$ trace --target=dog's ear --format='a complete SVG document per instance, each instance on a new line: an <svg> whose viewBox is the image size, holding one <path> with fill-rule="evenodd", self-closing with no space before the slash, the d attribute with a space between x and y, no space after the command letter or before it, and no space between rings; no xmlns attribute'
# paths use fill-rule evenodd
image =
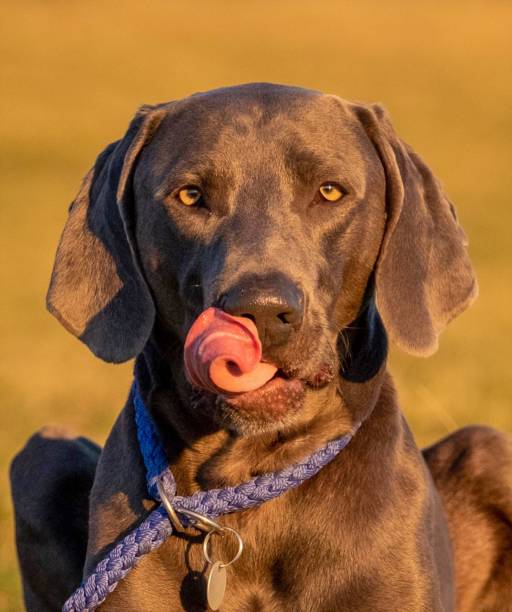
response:
<svg viewBox="0 0 512 612"><path fill-rule="evenodd" d="M84 179L76 199L70 206L68 218L59 244L47 297L47 308L67 329L85 343L95 355L109 362L123 362L137 355L143 348L152 330L155 313L153 301L139 266L133 235L134 215L132 177L138 155L157 128L166 113L166 106L152 107L147 106L141 108L131 123L123 139L111 144L99 155L94 166Z"/></svg>
<svg viewBox="0 0 512 612"><path fill-rule="evenodd" d="M477 285L467 250L467 239L457 220L455 209L443 192L439 183L430 170L415 152L397 136L385 111L378 105L366 106L354 105L353 109L377 150L385 171L387 216L385 233L375 271L377 306L390 337L400 347L410 353L425 356L434 353L438 346L438 335L449 322L466 308L477 295Z"/></svg>

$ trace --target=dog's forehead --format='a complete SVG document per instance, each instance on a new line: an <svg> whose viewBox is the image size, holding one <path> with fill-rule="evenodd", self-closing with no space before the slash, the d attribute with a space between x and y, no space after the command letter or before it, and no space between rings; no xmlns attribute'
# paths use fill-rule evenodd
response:
<svg viewBox="0 0 512 612"><path fill-rule="evenodd" d="M318 91L295 87L258 83L234 87L218 89L190 96L181 101L178 105L179 110L189 121L198 124L224 123L227 127L231 123L253 125L260 128L280 120L284 122L289 121L301 122L307 120L308 115L315 114L319 119L328 110L330 97Z"/></svg>
<svg viewBox="0 0 512 612"><path fill-rule="evenodd" d="M221 89L194 95L170 105L167 117L163 121L156 136L154 150L158 149L166 155L173 150L180 159L187 157L214 158L220 152L224 161L231 151L235 156L243 152L254 155L256 148L266 147L270 150L285 152L302 145L328 150L343 141L349 146L352 140L357 146L358 134L357 122L340 99L317 91L291 87L256 84L254 85Z"/></svg>

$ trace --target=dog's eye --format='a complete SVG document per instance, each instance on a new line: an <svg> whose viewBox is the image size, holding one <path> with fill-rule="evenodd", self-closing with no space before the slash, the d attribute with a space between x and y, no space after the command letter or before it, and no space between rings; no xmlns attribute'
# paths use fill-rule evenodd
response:
<svg viewBox="0 0 512 612"><path fill-rule="evenodd" d="M344 195L344 194L340 187L334 183L324 183L319 189L321 196L326 200L330 202L335 202L341 199Z"/></svg>
<svg viewBox="0 0 512 612"><path fill-rule="evenodd" d="M200 190L196 187L192 186L188 186L179 190L177 196L179 200L183 205L188 206L192 206L196 204L201 200L202 194Z"/></svg>

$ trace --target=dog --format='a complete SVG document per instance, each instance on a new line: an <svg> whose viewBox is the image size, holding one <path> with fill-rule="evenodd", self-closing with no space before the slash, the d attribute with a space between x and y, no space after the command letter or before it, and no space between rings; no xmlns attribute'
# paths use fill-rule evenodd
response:
<svg viewBox="0 0 512 612"><path fill-rule="evenodd" d="M401 412L387 364L388 339L409 353L426 357L436 351L441 330L475 300L477 289L464 235L453 207L427 165L398 136L382 106L355 103L307 89L260 83L213 90L170 103L141 107L123 138L101 152L72 203L56 256L48 297L49 311L99 358L116 363L135 358L135 376L162 439L181 495L235 484L291 465L362 423L349 445L311 480L256 508L224 516L221 523L239 531L246 549L231 571L222 611L503 611L512 610L512 442L506 434L481 426L463 428L420 453ZM108 551L156 506L147 493L131 395L103 448L52 427L35 434L12 463L11 474L18 551L27 610L57 610ZM254 321L261 340L264 360L279 367L275 380L258 390L227 396L193 388L184 375L183 343L190 326L202 311L211 306ZM145 557L108 597L100 609L116 611L205 610L203 536L188 528ZM229 543L219 540L219 554L228 556Z"/></svg>

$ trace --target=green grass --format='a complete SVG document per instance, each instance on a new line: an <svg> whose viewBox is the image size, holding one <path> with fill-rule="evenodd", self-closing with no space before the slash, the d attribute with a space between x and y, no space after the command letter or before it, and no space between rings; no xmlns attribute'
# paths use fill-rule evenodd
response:
<svg viewBox="0 0 512 612"><path fill-rule="evenodd" d="M508 356L512 335L510 271L512 222L510 156L512 133L511 38L512 4L497 0L429 2L356 2L297 0L249 0L121 2L3 1L0 43L2 79L0 158L0 229L2 242L0 324L3 351L0 367L1 426L0 431L0 611L22 610L13 543L12 521L6 474L8 462L30 433L47 422L67 423L76 430L102 441L124 400L130 380L130 366L114 367L98 362L44 311L44 297L57 240L80 180L104 144L120 136L137 105L175 98L217 86L259 80L296 84L338 94L349 99L383 102L390 111L400 134L422 154L441 179L456 205L469 237L482 291L478 303L445 331L438 354L426 361L394 353L391 360L403 405L419 443L425 444L463 424L480 421L512 431L511 399L512 387Z"/></svg>

